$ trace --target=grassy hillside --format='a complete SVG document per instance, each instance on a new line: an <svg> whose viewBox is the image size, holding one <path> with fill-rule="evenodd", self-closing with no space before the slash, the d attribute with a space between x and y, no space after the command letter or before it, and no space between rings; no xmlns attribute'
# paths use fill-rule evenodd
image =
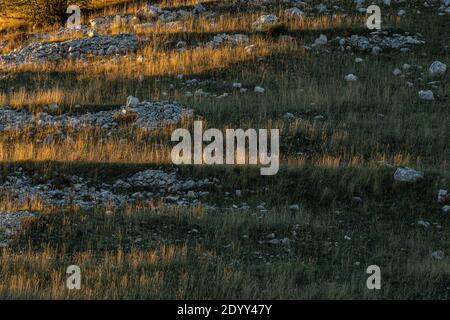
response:
<svg viewBox="0 0 450 320"><path fill-rule="evenodd" d="M194 119L201 119L210 128L280 128L281 167L277 176L261 177L257 168L244 166L173 166L170 158L172 126L151 131L125 126L111 133L101 128L83 128L77 132L51 125L39 130L31 126L0 133L1 186L20 168L35 180L53 181L52 188L63 191L66 177L74 174L95 181L95 186L128 177L149 167L169 171L178 169L177 175L186 179L218 179L220 186L213 188L193 206L171 206L158 197L131 202L120 208L98 206L85 211L74 205L60 207L32 197L17 202L5 191L1 191L0 212L26 210L40 213L37 218L28 218L0 252L0 298L177 299L320 299L448 299L450 295L450 221L437 200L439 189L450 190L450 72L437 78L429 76L428 67L437 60L450 65L450 16L437 14L437 8L413 3L383 7L383 28L393 33L422 34L425 43L403 53L398 50L385 50L379 55L351 50L343 52L333 47L309 48L322 33L329 39L370 34L365 25L365 14L358 13L352 1L342 1L335 15L315 14L291 20L284 12L295 4L273 4L246 9L230 1L208 1L203 5L216 15L189 17L176 24L156 22L151 30L115 23L99 32L103 34L133 33L141 37L138 51L124 55L87 57L80 60L65 59L0 67L0 106L29 112L74 115L121 107L130 95L149 101L175 100L194 110L194 118L184 120L179 126L191 129ZM25 21L4 17L0 29L0 41L7 40L0 52L6 54L37 41L57 43L84 35L58 34L59 25L34 30ZM144 1L96 1L85 19L114 14L135 14ZM268 12L278 16L287 29L281 38L266 29L257 32L252 23ZM220 33L248 35L247 45L226 44L214 47L202 45ZM401 183L392 178L397 167L407 166L424 172L424 178L415 183ZM82 290L66 289L66 267L75 264L82 269ZM366 289L366 267L377 264L382 270L382 290ZM160 6L177 6L191 12L196 1L154 1ZM418 90L433 89L435 101L420 100ZM70 139L45 142L48 135L62 132ZM343 80L351 72L359 78L355 83ZM241 82L247 93L232 88L233 82ZM265 88L263 95L253 91L256 85ZM443 251L444 257L432 258L437 251ZM321 1L307 1L310 9ZM406 9L407 15L398 16L399 9ZM31 36L45 32L45 38ZM392 74L397 67L403 74ZM253 51L245 47L255 43ZM198 94L200 89L210 95Z"/></svg>

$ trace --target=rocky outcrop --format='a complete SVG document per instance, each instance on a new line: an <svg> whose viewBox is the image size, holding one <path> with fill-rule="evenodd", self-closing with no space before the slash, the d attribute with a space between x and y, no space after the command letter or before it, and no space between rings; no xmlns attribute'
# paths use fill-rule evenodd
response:
<svg viewBox="0 0 450 320"><path fill-rule="evenodd" d="M50 61L58 61L67 58L71 58L76 59L88 56L99 56L121 54L138 51L138 40L136 36L131 34L126 34L99 36L93 34L93 37L87 38L70 40L61 42L43 42L33 43L18 50L13 51L6 55L0 56L0 64L13 64L15 65L24 63Z"/></svg>
<svg viewBox="0 0 450 320"><path fill-rule="evenodd" d="M175 102L139 102L138 98L129 97L127 105L115 110L102 111L77 115L64 114L60 115L53 115L43 112L34 115L26 110L17 110L7 107L0 109L0 132L14 130L19 130L28 127L42 128L49 127L56 127L69 128L75 130L88 127L110 129L125 123L127 125L138 128L150 130L164 126L178 123L184 117L188 117L192 115L193 111Z"/></svg>
<svg viewBox="0 0 450 320"><path fill-rule="evenodd" d="M111 183L106 183L74 175L58 175L47 179L37 176L32 177L19 168L18 170L1 178L0 189L3 195L8 195L10 200L19 204L24 203L29 199L38 199L43 202L45 206L53 206L62 207L71 205L83 209L90 209L94 207L103 207L110 206L119 208L137 201L145 201L157 198L165 199L169 204L182 205L194 205L199 203L199 198L208 194L208 190L218 185L219 181L215 179L186 179L178 178L175 171L170 172L159 169L151 169L138 172L127 178L118 179ZM2 219L0 215L0 224Z"/></svg>
<svg viewBox="0 0 450 320"><path fill-rule="evenodd" d="M366 35L353 35L349 37L338 37L330 41L331 44L343 51L347 50L369 52L376 54L386 50L391 50L408 51L412 46L425 44L425 41L421 40L421 36L409 33L400 34L398 33L391 33L387 31L376 31Z"/></svg>

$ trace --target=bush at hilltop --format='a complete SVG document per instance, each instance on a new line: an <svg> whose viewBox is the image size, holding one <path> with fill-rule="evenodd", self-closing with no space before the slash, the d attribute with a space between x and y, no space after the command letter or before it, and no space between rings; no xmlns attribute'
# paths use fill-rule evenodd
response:
<svg viewBox="0 0 450 320"><path fill-rule="evenodd" d="M68 18L68 14L66 13L68 6L73 4L80 6L81 9L89 7L90 0L3 0L3 5L7 13L29 21L35 25L50 25L59 24L63 25Z"/></svg>

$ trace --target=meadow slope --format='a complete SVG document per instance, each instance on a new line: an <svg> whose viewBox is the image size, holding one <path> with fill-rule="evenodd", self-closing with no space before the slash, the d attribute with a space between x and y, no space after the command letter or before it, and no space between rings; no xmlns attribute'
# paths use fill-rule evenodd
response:
<svg viewBox="0 0 450 320"><path fill-rule="evenodd" d="M432 63L450 66L450 5L445 1L394 1L388 6L379 1L383 19L381 32L375 33L365 27L367 0L358 7L354 1L215 1L153 1L149 1L93 0L91 8L83 15L83 28L77 32L54 26L33 28L27 21L6 11L0 18L0 299L443 299L450 298L450 169L450 71L431 72ZM171 134L175 128L192 128L194 120L202 120L206 128L280 128L280 170L275 176L262 176L255 166L175 166L171 160ZM81 290L66 289L66 267L77 264L83 273ZM366 268L378 264L382 273L382 290L368 290ZM398 181L393 174L403 166L422 172L423 177L413 182ZM267 15L275 15L278 21L268 23ZM429 89L434 100L425 99ZM350 73L358 78L348 82Z"/></svg>

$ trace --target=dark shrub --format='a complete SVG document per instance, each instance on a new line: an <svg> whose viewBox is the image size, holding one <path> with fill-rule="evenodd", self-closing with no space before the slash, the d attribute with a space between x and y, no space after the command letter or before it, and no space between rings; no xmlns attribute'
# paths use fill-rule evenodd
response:
<svg viewBox="0 0 450 320"><path fill-rule="evenodd" d="M89 8L90 0L3 0L3 5L6 11L12 15L22 18L29 21L35 25L51 25L58 24L62 25L66 22L68 15L66 12L69 5L78 5L82 9Z"/></svg>
<svg viewBox="0 0 450 320"><path fill-rule="evenodd" d="M286 24L282 23L277 23L279 24L273 24L266 26L263 30L267 35L273 37L277 37L281 35L283 35L289 32L289 28Z"/></svg>

